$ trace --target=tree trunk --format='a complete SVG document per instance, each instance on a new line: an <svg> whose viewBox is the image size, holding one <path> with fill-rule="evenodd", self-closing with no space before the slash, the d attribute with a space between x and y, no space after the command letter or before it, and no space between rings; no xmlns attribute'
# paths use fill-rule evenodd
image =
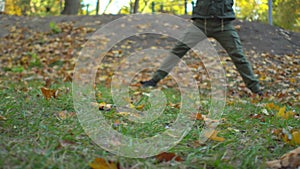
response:
<svg viewBox="0 0 300 169"><path fill-rule="evenodd" d="M80 0L65 0L63 12L62 10L61 14L68 15L77 15L80 7Z"/></svg>
<svg viewBox="0 0 300 169"><path fill-rule="evenodd" d="M97 0L96 7L96 15L99 15L100 5L100 0Z"/></svg>
<svg viewBox="0 0 300 169"><path fill-rule="evenodd" d="M137 13L138 12L139 4L139 0L135 0L134 6L133 13Z"/></svg>

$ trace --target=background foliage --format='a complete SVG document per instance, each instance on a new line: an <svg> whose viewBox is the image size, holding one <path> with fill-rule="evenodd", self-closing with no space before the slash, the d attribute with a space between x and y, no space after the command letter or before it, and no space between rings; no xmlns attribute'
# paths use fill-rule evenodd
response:
<svg viewBox="0 0 300 169"><path fill-rule="evenodd" d="M38 16L55 15L59 15L63 7L62 0L6 0L6 4L5 13L11 15L23 15ZM273 11L274 25L278 26L295 31L300 31L300 1L290 0L273 0ZM235 5L234 7L236 11L237 17L248 20L255 21L267 22L268 18L268 0L235 0ZM155 12L163 12L177 14L184 14L185 10L184 5L184 0L138 0L138 12L143 13L152 13L152 3L155 3ZM134 4L135 0L132 0L131 3L121 9L120 9L119 13L128 14L133 12ZM86 9L83 5L80 14L87 14ZM192 0L188 0L188 5L191 6ZM113 5L112 1L118 1L116 0L111 0L109 5ZM96 6L96 3L91 5ZM91 10L89 13L93 13ZM191 11L188 12L191 14Z"/></svg>

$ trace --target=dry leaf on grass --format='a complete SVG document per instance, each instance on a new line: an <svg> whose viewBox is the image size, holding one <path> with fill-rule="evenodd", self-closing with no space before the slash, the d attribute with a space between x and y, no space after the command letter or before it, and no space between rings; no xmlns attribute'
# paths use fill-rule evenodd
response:
<svg viewBox="0 0 300 169"><path fill-rule="evenodd" d="M162 153L161 153L155 156L155 158L160 162L164 162L162 161L166 162L170 161L174 159L176 161L183 161L183 159L179 156L178 156L174 153L170 153L164 152Z"/></svg>
<svg viewBox="0 0 300 169"><path fill-rule="evenodd" d="M279 117L281 117L285 119L288 119L294 116L295 114L295 112L289 111L287 113L286 109L286 106L285 106L281 108L280 108L277 114L275 114Z"/></svg>
<svg viewBox="0 0 300 169"><path fill-rule="evenodd" d="M219 131L214 130L210 132L206 132L205 135L206 137L212 140L222 142L226 139L225 138L217 136L218 132Z"/></svg>
<svg viewBox="0 0 300 169"><path fill-rule="evenodd" d="M71 117L73 117L77 114L74 112L69 112L65 110L66 111L62 111L58 113L57 112L57 116L59 120L64 120Z"/></svg>
<svg viewBox="0 0 300 169"><path fill-rule="evenodd" d="M42 86L41 91L43 95L47 100L53 97L54 98L56 98L58 94L58 90L52 90L45 87L43 87Z"/></svg>
<svg viewBox="0 0 300 169"><path fill-rule="evenodd" d="M282 156L279 160L269 161L266 163L268 167L272 168L273 169L288 169L286 168L293 169L298 169L296 168L300 167L300 147L287 153Z"/></svg>
<svg viewBox="0 0 300 169"><path fill-rule="evenodd" d="M92 168L90 169L118 169L117 165L114 163L109 161L108 163L105 159L101 158L95 158L97 159L93 159L95 160L88 165Z"/></svg>
<svg viewBox="0 0 300 169"><path fill-rule="evenodd" d="M279 106L274 104L275 103L267 103L265 107L270 110L274 109L275 110L279 111L280 107Z"/></svg>
<svg viewBox="0 0 300 169"><path fill-rule="evenodd" d="M3 116L0 115L0 121L3 120L7 120L7 118Z"/></svg>
<svg viewBox="0 0 300 169"><path fill-rule="evenodd" d="M196 112L195 119L198 120L204 120L204 118L202 114L198 112L197 114Z"/></svg>
<svg viewBox="0 0 300 169"><path fill-rule="evenodd" d="M289 144L292 145L300 145L300 131L296 129L287 130L285 129L274 129L273 131L272 129L272 134L276 135L278 137L284 141L284 142Z"/></svg>

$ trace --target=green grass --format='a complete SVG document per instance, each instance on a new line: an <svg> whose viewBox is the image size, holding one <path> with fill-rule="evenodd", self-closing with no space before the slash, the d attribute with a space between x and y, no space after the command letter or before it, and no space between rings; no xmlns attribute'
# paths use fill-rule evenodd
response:
<svg viewBox="0 0 300 169"><path fill-rule="evenodd" d="M174 161L165 163L157 163L155 158L151 157L144 159L133 159L117 156L102 149L94 143L84 132L76 116L62 120L57 117L57 113L65 110L69 112L74 112L71 91L71 83L57 83L50 88L60 89L58 98L48 100L44 99L40 90L44 83L37 81L31 81L18 84L7 81L2 81L0 95L1 100L0 105L0 115L8 119L0 121L0 168L89 168L89 163L97 157L101 157L107 159L117 162L124 168L129 168L133 166L137 168L254 168L265 168L265 161L277 158L294 147L283 142L272 135L271 130L277 128L298 127L299 122L295 119L284 120L274 116L265 116L265 122L257 119L250 118L250 114L260 113L262 108L256 104L252 104L248 98L243 98L244 101L234 101L234 103L225 107L223 118L223 122L218 127L219 134L217 135L225 138L225 142L208 141L202 146L193 147L194 142L198 140L198 135L203 125L202 121L197 121L189 134L177 145L170 150L181 156L185 161L179 162ZM151 123L140 125L135 125L122 116L117 115L114 109L106 112L105 116L107 120L113 123L116 120L122 120L131 125L123 126L121 125L115 128L118 131L136 137L147 137L158 133L164 130L167 123L171 123L176 117L179 109L167 107L162 117ZM102 94L102 98L97 101L101 102L113 103L108 89L99 85L98 89ZM174 97L178 92L171 89L163 89L170 103L175 103L179 102L178 97ZM147 103L147 98L141 102ZM268 102L267 99L262 102Z"/></svg>

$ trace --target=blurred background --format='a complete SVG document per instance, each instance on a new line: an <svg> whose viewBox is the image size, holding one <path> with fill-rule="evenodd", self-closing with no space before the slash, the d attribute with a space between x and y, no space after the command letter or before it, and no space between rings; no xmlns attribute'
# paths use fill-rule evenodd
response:
<svg viewBox="0 0 300 169"><path fill-rule="evenodd" d="M149 13L167 13L179 15L191 15L194 6L197 0L0 0L0 8L1 14L25 16L46 16L69 15L92 15L115 14ZM234 8L238 18L245 20L263 22L271 24L294 31L300 32L300 0L235 0Z"/></svg>

